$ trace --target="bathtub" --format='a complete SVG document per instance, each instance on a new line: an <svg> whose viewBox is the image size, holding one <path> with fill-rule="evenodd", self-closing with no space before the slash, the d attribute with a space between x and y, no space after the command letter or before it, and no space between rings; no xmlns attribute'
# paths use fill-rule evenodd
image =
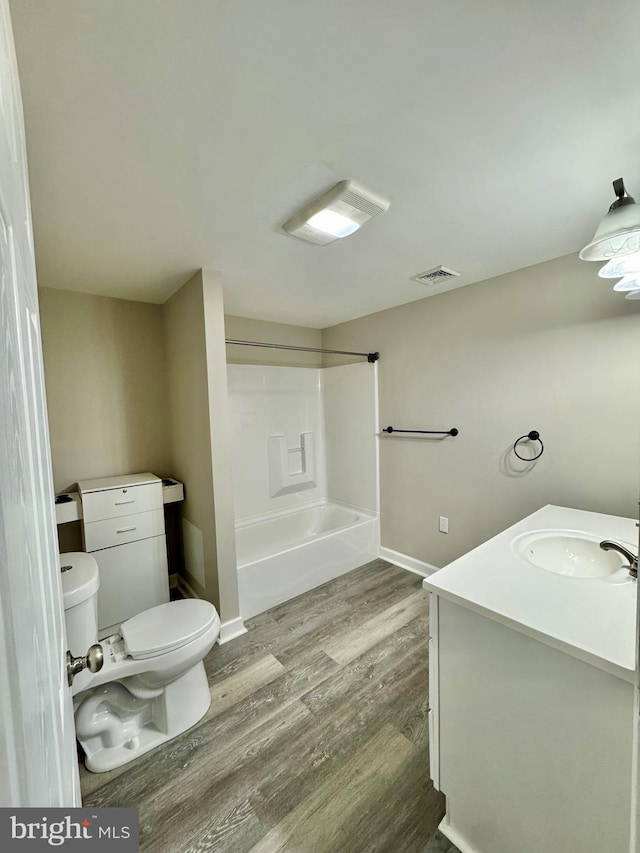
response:
<svg viewBox="0 0 640 853"><path fill-rule="evenodd" d="M324 502L308 507L239 522L236 526L236 541L241 618L246 619L318 586L377 557L379 553L379 522L376 514L363 510L328 502Z"/></svg>

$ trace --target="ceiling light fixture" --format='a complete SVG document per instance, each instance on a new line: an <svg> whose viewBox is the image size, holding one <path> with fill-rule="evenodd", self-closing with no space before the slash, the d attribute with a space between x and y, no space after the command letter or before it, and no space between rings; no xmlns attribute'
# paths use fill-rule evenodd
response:
<svg viewBox="0 0 640 853"><path fill-rule="evenodd" d="M612 288L617 292L626 292L626 299L640 299L640 207L626 191L623 179L619 178L612 183L617 198L611 205L608 212L600 223L591 242L580 251L579 256L584 261L607 261L598 272L599 277L606 279L621 278Z"/></svg>
<svg viewBox="0 0 640 853"><path fill-rule="evenodd" d="M339 183L304 208L285 223L282 227L288 233L317 245L324 245L352 234L373 217L388 210L391 202L351 180L346 180Z"/></svg>
<svg viewBox="0 0 640 853"><path fill-rule="evenodd" d="M637 290L640 290L640 278L638 274L631 274L623 278L613 286L613 290L617 292L625 292Z"/></svg>
<svg viewBox="0 0 640 853"><path fill-rule="evenodd" d="M591 242L580 251L579 256L583 261L604 261L638 252L640 251L640 207L636 204L635 199L626 192L623 179L619 178L612 183L617 198L611 205L608 212L600 223Z"/></svg>
<svg viewBox="0 0 640 853"><path fill-rule="evenodd" d="M622 276L627 276L635 273L640 274L640 253L632 253L619 258L613 258L599 270L598 275L602 278L618 278Z"/></svg>

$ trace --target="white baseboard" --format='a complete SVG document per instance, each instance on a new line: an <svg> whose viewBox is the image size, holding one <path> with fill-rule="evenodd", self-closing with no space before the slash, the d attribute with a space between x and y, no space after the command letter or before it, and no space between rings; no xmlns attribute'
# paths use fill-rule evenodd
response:
<svg viewBox="0 0 640 853"><path fill-rule="evenodd" d="M221 623L220 635L217 641L218 645L222 645L248 632L241 617ZM176 585L180 593L186 598L199 598L199 596L182 575L177 575Z"/></svg>
<svg viewBox="0 0 640 853"><path fill-rule="evenodd" d="M222 645L248 632L244 624L242 617L236 617L238 618L222 623L219 637L218 644Z"/></svg>
<svg viewBox="0 0 640 853"><path fill-rule="evenodd" d="M386 547L381 546L379 556L383 559L403 569L421 576L426 577L438 571L438 567L419 560Z"/></svg>
<svg viewBox="0 0 640 853"><path fill-rule="evenodd" d="M477 849L469 844L467 840L448 824L446 814L438 828L443 835L456 846L461 853L477 853Z"/></svg>

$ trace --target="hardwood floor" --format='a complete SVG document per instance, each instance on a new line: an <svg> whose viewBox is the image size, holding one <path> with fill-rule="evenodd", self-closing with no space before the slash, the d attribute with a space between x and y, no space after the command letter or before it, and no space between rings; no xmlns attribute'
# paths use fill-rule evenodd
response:
<svg viewBox="0 0 640 853"><path fill-rule="evenodd" d="M437 830L433 837L425 849L423 853L461 853L444 835Z"/></svg>
<svg viewBox="0 0 640 853"><path fill-rule="evenodd" d="M140 849L160 853L224 851L231 853L375 853L454 852L435 831L444 813L444 800L428 780L427 705L427 602L419 577L378 560L247 621L248 634L210 652L205 661L213 699L205 719L181 736L124 767L101 775L81 770L83 801L86 806L138 806L140 814Z"/></svg>

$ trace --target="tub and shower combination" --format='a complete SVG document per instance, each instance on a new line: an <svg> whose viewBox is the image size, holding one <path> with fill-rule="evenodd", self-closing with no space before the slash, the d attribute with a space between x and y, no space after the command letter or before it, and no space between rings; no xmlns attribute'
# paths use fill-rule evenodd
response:
<svg viewBox="0 0 640 853"><path fill-rule="evenodd" d="M326 368L285 367L230 364L228 370L230 410L233 438L232 453L240 614L245 620L375 559L379 554L377 423L377 381L376 364L362 363Z"/></svg>
<svg viewBox="0 0 640 853"><path fill-rule="evenodd" d="M312 506L283 512L270 517L240 522L236 527L236 540L239 593L243 618L248 618L320 585L377 557L379 550L378 514L325 501Z"/></svg>

